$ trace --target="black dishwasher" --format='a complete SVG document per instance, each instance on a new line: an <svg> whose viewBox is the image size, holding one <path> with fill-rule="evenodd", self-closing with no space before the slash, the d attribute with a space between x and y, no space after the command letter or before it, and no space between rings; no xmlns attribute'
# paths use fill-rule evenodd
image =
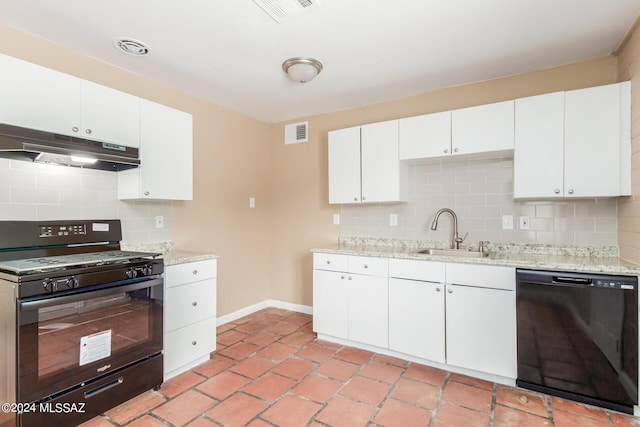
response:
<svg viewBox="0 0 640 427"><path fill-rule="evenodd" d="M542 271L518 269L516 277L518 374L517 385L520 387L632 414L634 405L638 405L638 281L636 276L625 276Z"/></svg>

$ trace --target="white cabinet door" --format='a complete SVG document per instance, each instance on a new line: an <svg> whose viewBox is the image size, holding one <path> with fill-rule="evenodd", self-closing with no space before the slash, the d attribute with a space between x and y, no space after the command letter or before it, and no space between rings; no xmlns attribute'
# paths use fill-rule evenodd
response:
<svg viewBox="0 0 640 427"><path fill-rule="evenodd" d="M348 297L347 274L338 272L319 270L313 270L313 328L316 333L323 334L339 338L348 339Z"/></svg>
<svg viewBox="0 0 640 427"><path fill-rule="evenodd" d="M451 111L437 113L401 119L399 121L399 160L407 160L447 156L451 154Z"/></svg>
<svg viewBox="0 0 640 427"><path fill-rule="evenodd" d="M621 117L621 86L616 84L565 92L565 195L569 197L592 197L620 195Z"/></svg>
<svg viewBox="0 0 640 427"><path fill-rule="evenodd" d="M329 204L358 203L361 201L360 136L360 126L328 132L328 148Z"/></svg>
<svg viewBox="0 0 640 427"><path fill-rule="evenodd" d="M80 126L80 96L81 88L80 79L40 66L4 55L0 55L0 118L0 122L17 126L52 132L67 135L79 136Z"/></svg>
<svg viewBox="0 0 640 427"><path fill-rule="evenodd" d="M389 349L440 363L445 363L445 286L442 284L391 278L389 282Z"/></svg>
<svg viewBox="0 0 640 427"><path fill-rule="evenodd" d="M140 158L141 164L139 168L118 172L118 195L120 199L192 200L193 196L192 183L193 179L192 138L192 115L166 106L142 99L140 103L141 110L140 121L141 130L140 147Z"/></svg>
<svg viewBox="0 0 640 427"><path fill-rule="evenodd" d="M511 378L516 378L517 371L516 364L516 304L514 291L453 285L447 284L446 303L446 352L447 364L475 370Z"/></svg>
<svg viewBox="0 0 640 427"><path fill-rule="evenodd" d="M81 102L81 137L110 142L130 147L140 147L140 98L135 96L88 81L82 79Z"/></svg>
<svg viewBox="0 0 640 427"><path fill-rule="evenodd" d="M513 150L514 146L514 100L461 109L452 111L452 155L508 150Z"/></svg>
<svg viewBox="0 0 640 427"><path fill-rule="evenodd" d="M515 100L515 136L514 159L514 198L546 198L563 197L564 193L564 91Z"/></svg>
<svg viewBox="0 0 640 427"><path fill-rule="evenodd" d="M169 287L165 290L167 303L165 325L167 331L172 331L178 329L206 318L211 317L216 315L216 280L215 278L179 286Z"/></svg>
<svg viewBox="0 0 640 427"><path fill-rule="evenodd" d="M388 348L388 277L380 277L349 274L347 279L348 287L348 339L362 343Z"/></svg>
<svg viewBox="0 0 640 427"><path fill-rule="evenodd" d="M361 126L361 164L362 186L362 202L378 202L399 201L403 199L401 192L401 176L398 149L398 120L394 120Z"/></svg>

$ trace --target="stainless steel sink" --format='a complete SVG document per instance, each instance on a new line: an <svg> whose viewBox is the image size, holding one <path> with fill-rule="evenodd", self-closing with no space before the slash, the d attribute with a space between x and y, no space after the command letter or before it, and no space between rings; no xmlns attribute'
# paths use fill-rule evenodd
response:
<svg viewBox="0 0 640 427"><path fill-rule="evenodd" d="M475 257L480 258L489 256L489 252L472 251L461 249L435 249L431 248L429 249L424 249L417 252L417 253L421 254L441 256L469 257Z"/></svg>

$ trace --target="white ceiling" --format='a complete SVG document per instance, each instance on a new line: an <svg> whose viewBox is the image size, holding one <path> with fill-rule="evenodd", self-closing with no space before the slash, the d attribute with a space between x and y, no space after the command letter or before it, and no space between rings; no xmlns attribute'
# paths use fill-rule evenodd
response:
<svg viewBox="0 0 640 427"><path fill-rule="evenodd" d="M278 24L251 0L108 0L0 0L0 21L58 44L268 123L282 121L400 98L437 89L555 66L608 55L618 46L640 13L640 0L321 0L321 6ZM282 62L292 56L310 56L322 61L324 69L316 79L304 85L290 81L281 69ZM123 54L113 49L112 40L121 35L144 41L151 47L151 53L143 59Z"/></svg>

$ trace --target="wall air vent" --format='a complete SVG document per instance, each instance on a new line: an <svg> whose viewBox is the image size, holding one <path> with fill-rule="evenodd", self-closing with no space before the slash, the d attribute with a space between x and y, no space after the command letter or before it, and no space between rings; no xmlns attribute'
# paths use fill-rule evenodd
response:
<svg viewBox="0 0 640 427"><path fill-rule="evenodd" d="M285 144L294 144L299 143L308 142L308 122L301 122L290 124L285 126Z"/></svg>
<svg viewBox="0 0 640 427"><path fill-rule="evenodd" d="M303 12L320 6L320 0L253 0L259 6L270 16L277 22L281 23Z"/></svg>

